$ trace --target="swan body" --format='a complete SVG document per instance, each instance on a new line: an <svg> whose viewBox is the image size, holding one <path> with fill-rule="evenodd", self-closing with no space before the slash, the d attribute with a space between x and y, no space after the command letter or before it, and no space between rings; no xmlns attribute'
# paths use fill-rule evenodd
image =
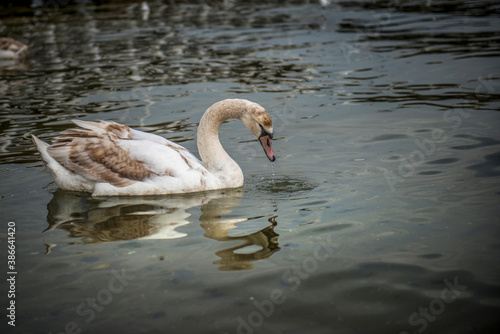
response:
<svg viewBox="0 0 500 334"><path fill-rule="evenodd" d="M99 123L77 120L72 121L82 129L70 129L63 131L50 146L33 135L33 140L46 166L59 188L64 190L90 192L93 196L142 195L184 193L229 188L242 187L244 180L242 170L223 148L218 137L219 128L224 121L230 118L241 119L245 125L261 143L269 160L274 161L276 157L272 149L271 142L273 135L272 121L268 113L259 104L242 99L227 99L214 104L203 114L198 128L197 143L202 162L183 147L160 136L139 131L118 123L103 121Z"/></svg>
<svg viewBox="0 0 500 334"><path fill-rule="evenodd" d="M0 59L18 59L25 58L28 54L29 50L31 46L28 46L11 38L0 38Z"/></svg>

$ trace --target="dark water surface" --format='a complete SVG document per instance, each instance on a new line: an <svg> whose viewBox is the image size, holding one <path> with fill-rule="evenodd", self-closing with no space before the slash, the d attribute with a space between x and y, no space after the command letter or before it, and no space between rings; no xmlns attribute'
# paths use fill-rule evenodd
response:
<svg viewBox="0 0 500 334"><path fill-rule="evenodd" d="M2 221L2 267L7 277L7 222L16 223L16 327L9 326L5 309L12 298L2 303L1 333L130 333L497 333L500 307L500 5L495 1L328 1L323 5L316 1L149 1L150 13L142 11L139 3L123 1L79 1L43 9L43 0L30 5L1 7L0 34L34 45L28 62L0 61L0 206ZM71 119L115 121L177 141L196 154L196 127L205 109L223 98L247 98L264 106L274 119L276 163L271 165L242 123L230 120L222 128L223 145L244 170L246 181L243 189L165 197L97 198L57 190L31 142L30 133L48 141L72 125ZM3 278L0 293L5 298L9 288Z"/></svg>

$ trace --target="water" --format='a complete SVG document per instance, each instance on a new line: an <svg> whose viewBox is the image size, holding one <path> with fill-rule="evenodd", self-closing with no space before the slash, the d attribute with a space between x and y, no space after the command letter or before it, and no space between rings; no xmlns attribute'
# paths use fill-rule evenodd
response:
<svg viewBox="0 0 500 334"><path fill-rule="evenodd" d="M329 2L290 1L149 3L149 15L133 2L84 2L44 10L37 1L30 9L13 6L2 9L1 33L34 45L29 61L0 63L0 134L2 238L7 239L7 222L16 223L16 327L8 326L5 315L0 325L11 333L199 332L217 333L495 333L500 306L499 225L500 167L499 105L500 8L495 1ZM30 141L30 133L48 141L72 124L71 119L115 121L177 141L196 154L196 127L205 108L223 98L247 98L266 107L274 119L276 163L271 165L258 144L239 121L228 121L220 133L225 148L241 166L246 178L244 188L199 194L137 198L97 198L57 190ZM2 295L9 289L3 280Z"/></svg>

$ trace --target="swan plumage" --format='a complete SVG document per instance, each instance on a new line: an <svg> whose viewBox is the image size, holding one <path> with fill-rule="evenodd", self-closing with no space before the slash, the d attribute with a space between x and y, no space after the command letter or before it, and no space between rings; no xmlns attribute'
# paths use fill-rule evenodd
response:
<svg viewBox="0 0 500 334"><path fill-rule="evenodd" d="M165 194L182 193L239 187L243 185L244 178L240 167L226 152L220 143L218 135L220 125L229 118L241 119L245 125L261 143L268 158L273 162L276 158L271 145L273 134L272 119L263 107L256 103L242 99L227 99L214 104L203 114L198 128L197 143L202 162L183 147L163 137L133 129L128 126L109 121L93 122L78 120L72 120L80 128L64 130L50 145L33 135L33 140L47 169L53 177L58 187L65 190L89 192L96 196Z"/></svg>
<svg viewBox="0 0 500 334"><path fill-rule="evenodd" d="M28 54L31 47L22 43L11 38L0 38L0 59L18 59L25 58Z"/></svg>

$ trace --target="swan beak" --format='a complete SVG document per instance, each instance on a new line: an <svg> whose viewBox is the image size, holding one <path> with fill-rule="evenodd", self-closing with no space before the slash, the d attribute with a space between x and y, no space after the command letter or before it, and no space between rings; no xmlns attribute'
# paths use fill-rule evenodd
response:
<svg viewBox="0 0 500 334"><path fill-rule="evenodd" d="M274 162L276 160L276 156L272 148L271 140L271 136L269 135L263 135L259 137L259 140L268 158L271 162Z"/></svg>

